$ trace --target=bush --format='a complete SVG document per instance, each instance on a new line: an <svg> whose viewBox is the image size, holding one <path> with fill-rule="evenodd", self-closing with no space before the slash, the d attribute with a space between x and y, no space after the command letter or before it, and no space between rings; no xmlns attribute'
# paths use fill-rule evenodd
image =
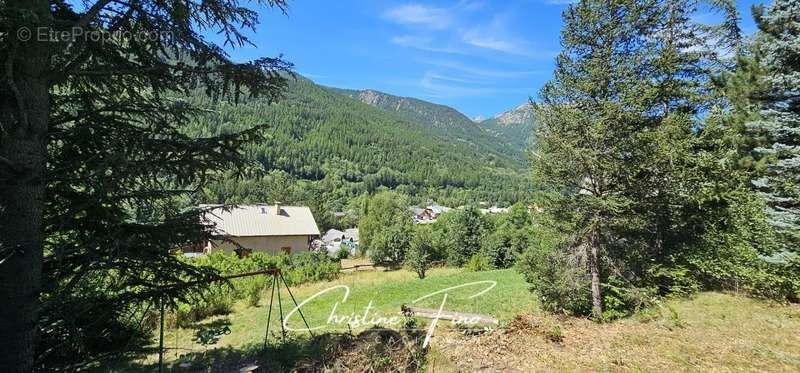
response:
<svg viewBox="0 0 800 373"><path fill-rule="evenodd" d="M419 226L416 231L413 238L411 240L409 249L406 255L405 262L408 267L416 273L420 279L424 279L427 270L430 265L430 259L432 248L432 237L430 228L423 226Z"/></svg>
<svg viewBox="0 0 800 373"><path fill-rule="evenodd" d="M340 260L348 258L350 254L350 250L349 249L346 245L342 244L341 244L335 254L336 259Z"/></svg>
<svg viewBox="0 0 800 373"><path fill-rule="evenodd" d="M198 266L212 267L222 275L250 272L271 268L280 268L288 284L292 286L308 282L327 280L337 278L340 268L339 264L333 261L323 252L305 252L290 256L274 256L264 253L257 252L242 258L219 251L203 257L188 259L184 259L190 264ZM211 316L230 313L235 303L239 301L246 301L250 305L256 306L260 301L264 291L270 282L268 275L258 275L232 280L228 282L219 282L208 284L200 297L193 299L187 303L178 303L175 317L178 323L188 323L198 321Z"/></svg>
<svg viewBox="0 0 800 373"><path fill-rule="evenodd" d="M368 252L370 260L374 263L387 263L393 266L397 266L403 262L410 243L411 230L411 226L398 226L391 227L382 232L378 233L373 239Z"/></svg>
<svg viewBox="0 0 800 373"><path fill-rule="evenodd" d="M480 251L482 242L489 231L489 223L482 215L478 209L473 206L468 206L465 208L456 210L447 220L447 263L454 266L462 266L475 255Z"/></svg>
<svg viewBox="0 0 800 373"><path fill-rule="evenodd" d="M464 266L465 270L474 272L490 270L495 269L491 262L491 260L488 256L481 254L476 254L471 257Z"/></svg>
<svg viewBox="0 0 800 373"><path fill-rule="evenodd" d="M539 295L543 309L549 312L573 315L586 315L590 313L592 307L590 289L590 281L586 268L569 255L560 251L550 251L535 248L525 252L520 258L517 264L518 270L522 273L526 280L531 285L530 289Z"/></svg>

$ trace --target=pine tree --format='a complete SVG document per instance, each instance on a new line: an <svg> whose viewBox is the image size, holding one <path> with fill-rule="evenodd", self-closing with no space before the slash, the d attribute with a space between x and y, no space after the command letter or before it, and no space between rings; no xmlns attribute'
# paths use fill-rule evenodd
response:
<svg viewBox="0 0 800 373"><path fill-rule="evenodd" d="M699 9L696 1L583 0L564 11L563 50L558 58L554 79L541 90L537 113L540 125L537 135L538 153L534 154L534 171L541 186L556 196L548 210L557 220L569 222L566 233L572 243L566 248L587 271L572 271L588 278L581 281L590 284L593 316L600 318L603 312L603 288L610 277L631 287L640 286L652 266L668 259L698 234L698 218L690 194L690 160L693 149L695 117L714 97L708 82L718 57L711 40L725 41L738 35L735 25L709 26L692 21L692 15ZM721 2L727 13L734 12L730 3Z"/></svg>
<svg viewBox="0 0 800 373"><path fill-rule="evenodd" d="M0 2L0 27L4 32L0 53L5 78L0 85L0 294L0 334L7 341L0 350L0 372L27 372L54 359L68 364L86 350L88 338L103 345L120 331L124 314L158 300L160 285L183 281L218 279L217 273L185 264L171 252L211 238L211 231L191 208L190 195L225 170L246 171L248 163L242 156L243 144L262 138L259 128L199 138L184 134L189 122L204 112L184 99L197 88L213 98L235 101L246 95L278 98L291 65L279 58L265 58L246 63L234 63L220 46L207 41L203 34L217 31L231 48L250 43L243 32L257 24L258 14L235 0L122 2L105 0L74 2L38 0L15 0ZM196 294L197 287L167 293L170 302ZM257 3L283 8L286 4L281 0L265 0Z"/></svg>
<svg viewBox="0 0 800 373"><path fill-rule="evenodd" d="M792 0L775 0L765 13L764 8L755 8L754 13L759 29L756 42L760 63L767 70L764 79L767 87L759 98L762 105L761 115L763 119L751 122L749 126L757 131L765 132L771 145L756 149L771 159L766 176L754 181L768 203L768 213L771 223L778 233L787 250L797 250L800 245L800 25L800 3Z"/></svg>

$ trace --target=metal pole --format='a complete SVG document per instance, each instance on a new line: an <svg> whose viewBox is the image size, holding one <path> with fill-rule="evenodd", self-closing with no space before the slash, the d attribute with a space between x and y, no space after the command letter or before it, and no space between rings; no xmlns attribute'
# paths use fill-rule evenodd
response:
<svg viewBox="0 0 800 373"><path fill-rule="evenodd" d="M160 321L159 354L159 373L164 373L164 335L165 313L165 304L163 295L159 297L160 309Z"/></svg>
<svg viewBox="0 0 800 373"><path fill-rule="evenodd" d="M263 348L266 349L268 339L271 320L271 312L273 307L273 303L275 291L275 286L276 280L274 276L272 278L272 283L271 296L269 306L267 322L265 335L264 346Z"/></svg>
<svg viewBox="0 0 800 373"><path fill-rule="evenodd" d="M308 330L310 335L313 337L314 335L309 326L302 312L291 291L289 286L281 272L280 274L279 272L280 277L287 289L287 291L296 307L298 307L297 309L305 325Z"/></svg>
<svg viewBox="0 0 800 373"><path fill-rule="evenodd" d="M278 299L279 307L280 323L281 329L282 341L285 345L285 339L286 333L284 327L284 318L282 310L282 305L280 287L280 283L278 283ZM275 281L277 282L277 278Z"/></svg>

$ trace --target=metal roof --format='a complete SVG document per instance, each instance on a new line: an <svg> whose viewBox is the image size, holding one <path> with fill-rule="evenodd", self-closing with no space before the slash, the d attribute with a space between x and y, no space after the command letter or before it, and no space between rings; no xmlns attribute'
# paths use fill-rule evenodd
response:
<svg viewBox="0 0 800 373"><path fill-rule="evenodd" d="M228 206L227 210L221 205L200 205L200 208L205 210L205 218L216 225L216 230L222 235L241 237L246 236L279 236L302 235L319 235L320 233L310 208L301 206L281 206L260 204L258 205L244 205ZM280 208L279 214L276 207Z"/></svg>

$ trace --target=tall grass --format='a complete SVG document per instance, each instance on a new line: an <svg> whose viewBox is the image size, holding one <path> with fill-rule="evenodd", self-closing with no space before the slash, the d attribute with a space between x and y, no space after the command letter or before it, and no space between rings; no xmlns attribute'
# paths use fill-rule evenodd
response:
<svg viewBox="0 0 800 373"><path fill-rule="evenodd" d="M228 255L221 251L203 257L183 259L193 265L215 268L221 275L228 275L256 271L273 268L279 268L288 284L291 286L309 282L334 279L339 275L340 263L332 261L325 253L302 253L291 256L282 255L274 256L263 253L254 253L246 257L240 258L233 254ZM258 275L230 280L229 282L220 282L207 284L202 297L189 303L179 303L175 315L175 322L183 325L199 321L210 316L230 313L237 302L245 301L252 306L258 305L266 288L271 282L269 275Z"/></svg>

